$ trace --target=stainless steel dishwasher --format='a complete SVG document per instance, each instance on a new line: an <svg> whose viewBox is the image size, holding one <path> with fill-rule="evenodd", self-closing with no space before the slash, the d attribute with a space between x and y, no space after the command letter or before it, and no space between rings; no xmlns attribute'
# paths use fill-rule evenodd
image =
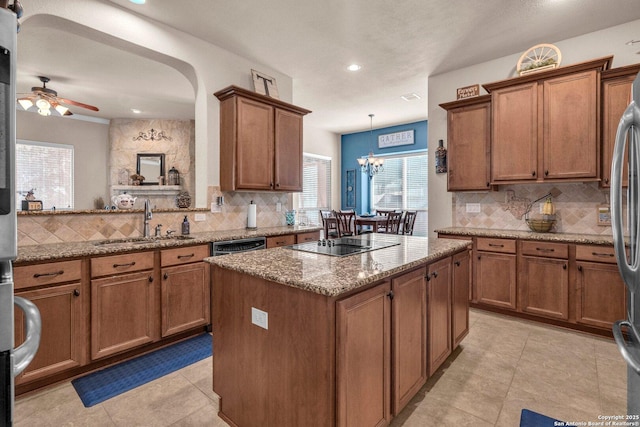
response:
<svg viewBox="0 0 640 427"><path fill-rule="evenodd" d="M266 248L266 237L254 237L244 239L230 240L214 242L212 245L212 249L211 256L217 256L243 252L257 250Z"/></svg>

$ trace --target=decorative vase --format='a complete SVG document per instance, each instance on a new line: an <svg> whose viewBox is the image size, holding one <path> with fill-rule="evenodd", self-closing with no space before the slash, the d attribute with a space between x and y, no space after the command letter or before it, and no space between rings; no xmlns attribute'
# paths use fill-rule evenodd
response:
<svg viewBox="0 0 640 427"><path fill-rule="evenodd" d="M191 197L187 191L182 191L184 192L180 192L176 198L176 202L178 207L181 208L189 208L191 204Z"/></svg>
<svg viewBox="0 0 640 427"><path fill-rule="evenodd" d="M447 152L446 148L444 148L442 139L439 140L439 145L435 151L435 162L436 168L435 173L447 173Z"/></svg>

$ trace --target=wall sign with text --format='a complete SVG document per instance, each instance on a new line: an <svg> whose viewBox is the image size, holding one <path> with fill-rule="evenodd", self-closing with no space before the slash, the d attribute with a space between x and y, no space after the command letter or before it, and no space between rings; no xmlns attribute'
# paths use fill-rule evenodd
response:
<svg viewBox="0 0 640 427"><path fill-rule="evenodd" d="M414 130L406 130L408 131L395 132L395 133L380 135L378 137L378 148L384 148L406 145L411 145L415 143L414 136Z"/></svg>

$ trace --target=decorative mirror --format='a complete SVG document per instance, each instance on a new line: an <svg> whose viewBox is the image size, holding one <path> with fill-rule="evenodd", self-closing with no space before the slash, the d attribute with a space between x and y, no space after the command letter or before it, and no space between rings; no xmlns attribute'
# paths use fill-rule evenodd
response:
<svg viewBox="0 0 640 427"><path fill-rule="evenodd" d="M157 178L165 176L165 155L162 153L137 153L137 164L136 173L145 177L145 178L141 185L162 185L162 181Z"/></svg>

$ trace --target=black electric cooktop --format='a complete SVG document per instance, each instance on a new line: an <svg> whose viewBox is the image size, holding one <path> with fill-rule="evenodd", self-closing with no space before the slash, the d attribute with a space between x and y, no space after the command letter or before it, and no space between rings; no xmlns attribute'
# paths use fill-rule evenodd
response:
<svg viewBox="0 0 640 427"><path fill-rule="evenodd" d="M288 246L290 249L332 256L342 257L366 252L389 247L399 245L399 243L379 240L375 240L361 239L344 237L336 239L322 239L315 242L310 242Z"/></svg>

